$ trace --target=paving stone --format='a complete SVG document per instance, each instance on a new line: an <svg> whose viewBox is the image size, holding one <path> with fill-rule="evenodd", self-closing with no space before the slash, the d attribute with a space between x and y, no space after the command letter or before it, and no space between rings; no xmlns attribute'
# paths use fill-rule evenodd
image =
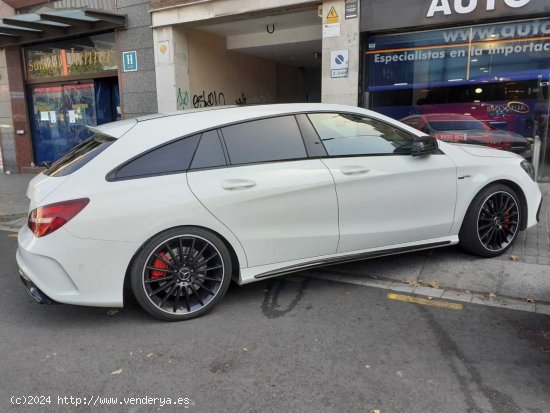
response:
<svg viewBox="0 0 550 413"><path fill-rule="evenodd" d="M502 308L506 308L515 310L535 312L535 304L533 303L529 303L526 301L519 300L515 299L505 298L502 301Z"/></svg>
<svg viewBox="0 0 550 413"><path fill-rule="evenodd" d="M427 287L428 286L419 286L415 288L414 293L415 294L421 295L438 298L442 296L445 290L443 289Z"/></svg>
<svg viewBox="0 0 550 413"><path fill-rule="evenodd" d="M536 303L536 312L542 314L549 315L550 317L550 305L548 304L544 304Z"/></svg>
<svg viewBox="0 0 550 413"><path fill-rule="evenodd" d="M473 294L472 299L470 302L474 304L479 304L488 306L501 307L502 305L503 299L498 297L491 299L484 295L480 294Z"/></svg>
<svg viewBox="0 0 550 413"><path fill-rule="evenodd" d="M393 291L404 292L409 293L413 293L415 287L410 286L406 284L393 282L395 283L393 283L390 284L389 289Z"/></svg>
<svg viewBox="0 0 550 413"><path fill-rule="evenodd" d="M469 302L473 299L473 294L459 291L451 290L444 290L444 292L440 298L444 299L448 299L458 301L465 302Z"/></svg>
<svg viewBox="0 0 550 413"><path fill-rule="evenodd" d="M377 288L382 288L389 289L390 285L394 283L391 281L381 280L377 280L369 278L366 279L362 280L361 285L367 286L371 286Z"/></svg>
<svg viewBox="0 0 550 413"><path fill-rule="evenodd" d="M524 258L524 262L529 264L533 264L537 263L537 257L535 256L525 256Z"/></svg>

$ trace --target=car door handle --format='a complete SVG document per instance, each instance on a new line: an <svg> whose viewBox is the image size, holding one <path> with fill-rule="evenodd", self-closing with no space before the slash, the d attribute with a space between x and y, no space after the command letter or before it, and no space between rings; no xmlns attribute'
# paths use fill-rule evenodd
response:
<svg viewBox="0 0 550 413"><path fill-rule="evenodd" d="M233 190L246 189L254 187L256 184L256 182L250 180L240 179L230 179L222 181L221 185L223 189L228 190Z"/></svg>
<svg viewBox="0 0 550 413"><path fill-rule="evenodd" d="M367 167L355 165L351 165L349 166L343 166L340 170L343 174L348 175L355 175L367 173L371 170Z"/></svg>

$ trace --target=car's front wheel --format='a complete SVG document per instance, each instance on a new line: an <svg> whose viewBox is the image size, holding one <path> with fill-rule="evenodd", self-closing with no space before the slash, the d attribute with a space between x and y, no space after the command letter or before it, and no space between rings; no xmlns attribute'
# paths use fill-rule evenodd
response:
<svg viewBox="0 0 550 413"><path fill-rule="evenodd" d="M160 319L171 321L185 320L199 316L208 311L220 301L227 290L231 279L231 256L226 246L219 237L207 230L189 227L182 227L169 230L157 235L147 242L136 257L131 268L131 284L134 295L139 303L147 312Z"/></svg>
<svg viewBox="0 0 550 413"><path fill-rule="evenodd" d="M460 240L460 245L464 250L483 257L494 257L502 254L511 246L519 234L522 210L518 195L512 188L502 184L493 184L483 189L473 200L465 216L459 236Z"/></svg>

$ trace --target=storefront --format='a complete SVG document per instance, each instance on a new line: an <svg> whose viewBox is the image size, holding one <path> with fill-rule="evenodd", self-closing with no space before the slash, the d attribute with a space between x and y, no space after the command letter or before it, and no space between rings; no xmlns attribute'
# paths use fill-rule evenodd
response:
<svg viewBox="0 0 550 413"><path fill-rule="evenodd" d="M403 8L392 3L391 10L383 3L369 1L363 6L362 35L363 70L362 105L397 119L446 141L461 142L490 146L515 152L531 160L538 168L538 180L550 181L550 148L548 124L550 105L550 19L541 16L548 16L550 5L535 0L469 1L425 0L404 1ZM396 8L409 18L403 20L392 13Z"/></svg>
<svg viewBox="0 0 550 413"><path fill-rule="evenodd" d="M37 173L44 166L59 159L62 155L91 135L87 127L119 120L124 113L121 109L119 86L121 78L119 67L120 46L117 42L122 36L114 31L126 29L126 16L107 10L67 9L67 2L60 0L49 8L31 5L32 10L13 14L0 20L0 47L3 57L0 61L0 74L4 74L0 97L2 101L0 140L0 148L4 156L4 167L11 172Z"/></svg>
<svg viewBox="0 0 550 413"><path fill-rule="evenodd" d="M115 41L114 32L27 47L23 48L28 89L27 95L35 163L39 165L55 161L70 149L89 137L91 133L86 127L98 125L120 119L120 102L116 62L114 49Z"/></svg>

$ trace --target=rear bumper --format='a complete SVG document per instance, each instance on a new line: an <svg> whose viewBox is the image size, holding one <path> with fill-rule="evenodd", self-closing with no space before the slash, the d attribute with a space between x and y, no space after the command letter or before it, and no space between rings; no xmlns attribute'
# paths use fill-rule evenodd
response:
<svg viewBox="0 0 550 413"><path fill-rule="evenodd" d="M20 279L24 285L27 289L32 298L36 301L41 304L60 304L53 300L49 297L43 292L26 276L24 272L20 268Z"/></svg>
<svg viewBox="0 0 550 413"><path fill-rule="evenodd" d="M40 302L52 301L58 303L106 307L123 307L123 287L126 271L134 253L138 248L135 244L78 238L71 235L63 228L39 239L25 226L19 232L16 259L26 287L31 290L31 295Z"/></svg>

